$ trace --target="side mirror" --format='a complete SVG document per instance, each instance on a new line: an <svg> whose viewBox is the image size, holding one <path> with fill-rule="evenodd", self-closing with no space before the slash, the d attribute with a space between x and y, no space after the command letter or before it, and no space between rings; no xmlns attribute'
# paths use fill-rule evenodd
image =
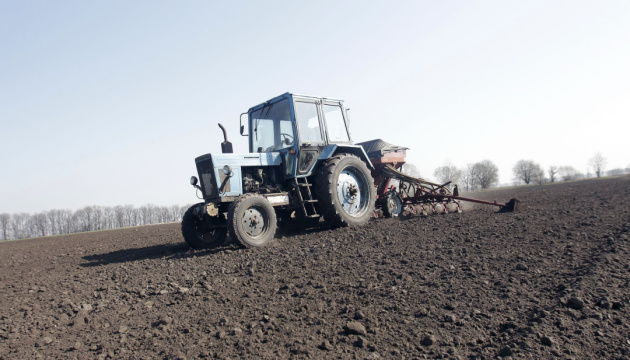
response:
<svg viewBox="0 0 630 360"><path fill-rule="evenodd" d="M192 186L196 186L198 182L198 181L197 177L193 176L190 179L190 183Z"/></svg>
<svg viewBox="0 0 630 360"><path fill-rule="evenodd" d="M245 134L245 125L243 125L243 123L242 119L243 115L247 115L249 113L242 113L240 116L240 135L243 136L248 136L248 134Z"/></svg>

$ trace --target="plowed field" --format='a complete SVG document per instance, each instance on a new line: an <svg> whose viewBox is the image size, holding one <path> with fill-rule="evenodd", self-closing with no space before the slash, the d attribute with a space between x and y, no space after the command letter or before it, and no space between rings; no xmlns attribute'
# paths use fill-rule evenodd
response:
<svg viewBox="0 0 630 360"><path fill-rule="evenodd" d="M364 227L339 229L316 228L300 234L282 234L267 248L245 251L230 245L208 251L191 251L183 242L178 223L0 243L0 359L74 358L81 359L242 359L326 358L331 359L477 359L506 358L627 359L630 355L630 177L625 177L480 192L468 195L505 201L514 196L522 200L520 212L497 214L495 209L479 206L462 213L398 219L374 219Z"/></svg>

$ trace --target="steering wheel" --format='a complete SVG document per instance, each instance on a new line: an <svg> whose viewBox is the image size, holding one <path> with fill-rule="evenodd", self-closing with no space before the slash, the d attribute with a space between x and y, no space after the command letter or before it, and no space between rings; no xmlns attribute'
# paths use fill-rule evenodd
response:
<svg viewBox="0 0 630 360"><path fill-rule="evenodd" d="M286 133L282 133L279 135L283 136L283 140L286 145L291 145L289 144L293 143L293 136L290 134Z"/></svg>

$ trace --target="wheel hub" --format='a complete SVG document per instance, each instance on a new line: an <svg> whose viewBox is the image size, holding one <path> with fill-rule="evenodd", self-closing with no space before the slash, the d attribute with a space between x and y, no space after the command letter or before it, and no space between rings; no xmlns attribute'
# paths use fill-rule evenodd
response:
<svg viewBox="0 0 630 360"><path fill-rule="evenodd" d="M344 170L339 175L337 186L337 194L343 209L350 215L356 215L362 211L362 197L360 184L356 174L348 170Z"/></svg>
<svg viewBox="0 0 630 360"><path fill-rule="evenodd" d="M250 236L257 236L261 234L264 230L264 217L262 213L258 209L254 208L249 208L244 214L242 220L241 220L243 228Z"/></svg>

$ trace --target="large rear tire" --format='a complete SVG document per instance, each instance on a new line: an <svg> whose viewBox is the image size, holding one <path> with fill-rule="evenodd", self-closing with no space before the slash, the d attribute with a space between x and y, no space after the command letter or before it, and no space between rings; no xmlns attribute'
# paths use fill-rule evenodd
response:
<svg viewBox="0 0 630 360"><path fill-rule="evenodd" d="M245 248L252 248L264 246L272 240L275 234L277 226L277 218L273 207L266 198L257 194L245 194L231 204L228 214L227 220L230 237L239 245Z"/></svg>
<svg viewBox="0 0 630 360"><path fill-rule="evenodd" d="M318 207L325 220L333 226L351 226L362 225L368 222L374 211L376 192L373 179L365 163L355 156L348 154L341 154L328 159L322 166L317 176L315 189L318 197Z"/></svg>
<svg viewBox="0 0 630 360"><path fill-rule="evenodd" d="M200 203L190 207L186 212L183 217L181 226L182 234L186 242L194 249L199 249L212 248L223 244L227 236L227 229L222 213L217 217L210 217L205 211L205 203Z"/></svg>

